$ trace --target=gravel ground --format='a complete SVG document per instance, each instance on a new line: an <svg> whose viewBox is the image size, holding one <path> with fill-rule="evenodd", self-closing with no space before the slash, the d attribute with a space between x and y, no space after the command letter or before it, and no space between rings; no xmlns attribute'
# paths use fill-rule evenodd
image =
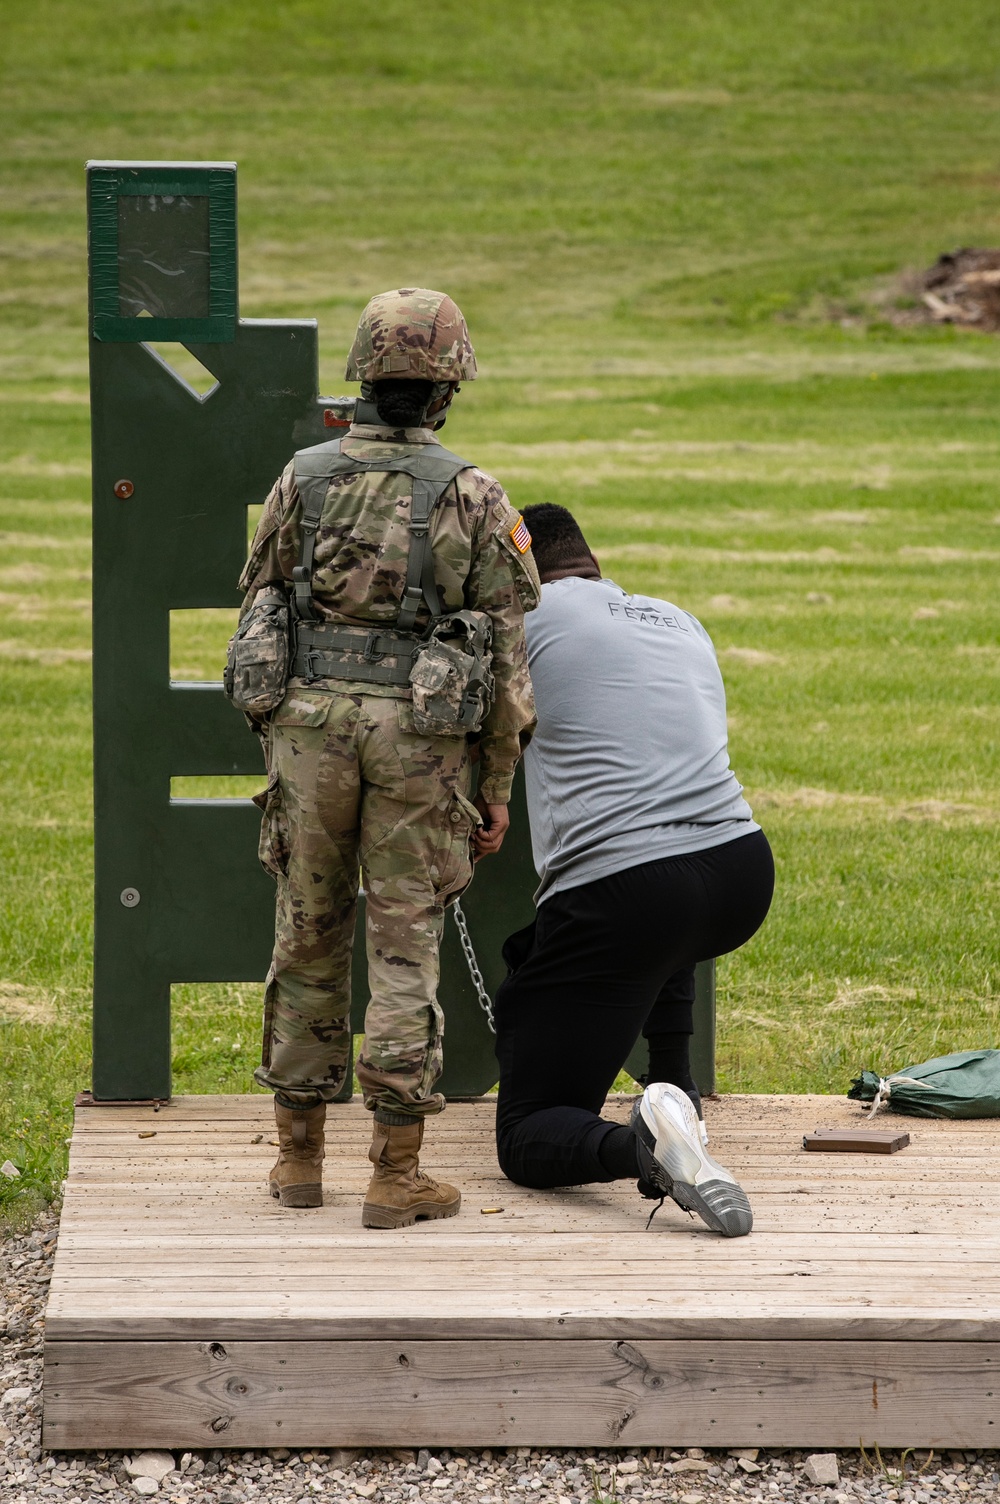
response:
<svg viewBox="0 0 1000 1504"><path fill-rule="evenodd" d="M874 1470L856 1451L813 1457L802 1451L663 1449L552 1450L524 1447L492 1450L296 1451L147 1453L93 1452L46 1454L40 1448L40 1398L43 1313L59 1219L51 1212L42 1216L29 1234L6 1238L0 1253L0 1501L25 1504L44 1498L75 1504L101 1500L131 1504L144 1496L181 1504L250 1504L254 1500L310 1504L317 1496L391 1504L449 1504L453 1501L530 1501L534 1504L607 1504L657 1500L696 1504L738 1499L763 1504L899 1500L927 1504L961 1494L1000 1500L998 1453L952 1452L906 1459L905 1477L899 1478L900 1454L883 1456L884 1469Z"/></svg>

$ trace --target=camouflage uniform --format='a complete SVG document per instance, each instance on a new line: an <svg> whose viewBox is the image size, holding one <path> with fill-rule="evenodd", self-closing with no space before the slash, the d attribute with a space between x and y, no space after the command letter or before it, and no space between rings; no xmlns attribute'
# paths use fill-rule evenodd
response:
<svg viewBox="0 0 1000 1504"><path fill-rule="evenodd" d="M443 1098L433 1090L442 1068L442 1014L436 998L444 909L472 880L470 841L480 817L470 801L470 755L465 736L420 736L414 731L409 688L360 682L293 679L267 730L268 777L260 859L277 880L276 942L266 990L263 1058L254 1078L290 1107L307 1108L337 1096L348 1066L351 954L360 871L366 896L368 970L371 995L358 1074L367 1106L414 1117L442 1110ZM520 519L497 480L470 466L449 485L432 516L431 535L436 579L444 611L465 608L487 611L492 621L495 698L481 735L479 791L488 803L506 803L521 748L535 722L523 631L523 612L537 604L540 589L533 559L513 541ZM403 473L376 471L332 477L316 541L312 586L316 610L323 620L357 626L392 625L399 611L409 551L410 478ZM301 503L290 463L267 499L241 583L248 600L270 583L289 580L299 556ZM429 428L397 430L355 423L342 441L342 453L369 460L397 455L437 441ZM424 606L417 630L430 621Z"/></svg>

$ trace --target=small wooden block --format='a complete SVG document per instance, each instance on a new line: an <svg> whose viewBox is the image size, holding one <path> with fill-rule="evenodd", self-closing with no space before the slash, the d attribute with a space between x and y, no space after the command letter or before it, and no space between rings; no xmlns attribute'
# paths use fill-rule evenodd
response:
<svg viewBox="0 0 1000 1504"><path fill-rule="evenodd" d="M803 1137L803 1146L806 1150L818 1152L867 1153L891 1154L907 1147L910 1142L910 1134L904 1131L868 1129L851 1130L835 1129L819 1129Z"/></svg>

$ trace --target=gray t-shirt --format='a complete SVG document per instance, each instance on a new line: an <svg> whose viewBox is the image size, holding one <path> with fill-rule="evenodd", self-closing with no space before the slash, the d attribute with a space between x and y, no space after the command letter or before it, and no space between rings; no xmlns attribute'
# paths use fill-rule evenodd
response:
<svg viewBox="0 0 1000 1504"><path fill-rule="evenodd" d="M724 686L711 639L696 618L666 601L625 593L611 581L571 577L543 585L540 605L524 619L539 724L524 757L534 863L541 880L535 901L639 864L713 847L759 829L729 764Z"/></svg>

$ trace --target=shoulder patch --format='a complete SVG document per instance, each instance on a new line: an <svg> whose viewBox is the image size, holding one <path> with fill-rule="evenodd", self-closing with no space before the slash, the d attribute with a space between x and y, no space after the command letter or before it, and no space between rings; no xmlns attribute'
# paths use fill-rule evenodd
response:
<svg viewBox="0 0 1000 1504"><path fill-rule="evenodd" d="M530 549L532 541L530 533L522 517L518 516L515 526L509 530L509 536L520 554L524 554Z"/></svg>

